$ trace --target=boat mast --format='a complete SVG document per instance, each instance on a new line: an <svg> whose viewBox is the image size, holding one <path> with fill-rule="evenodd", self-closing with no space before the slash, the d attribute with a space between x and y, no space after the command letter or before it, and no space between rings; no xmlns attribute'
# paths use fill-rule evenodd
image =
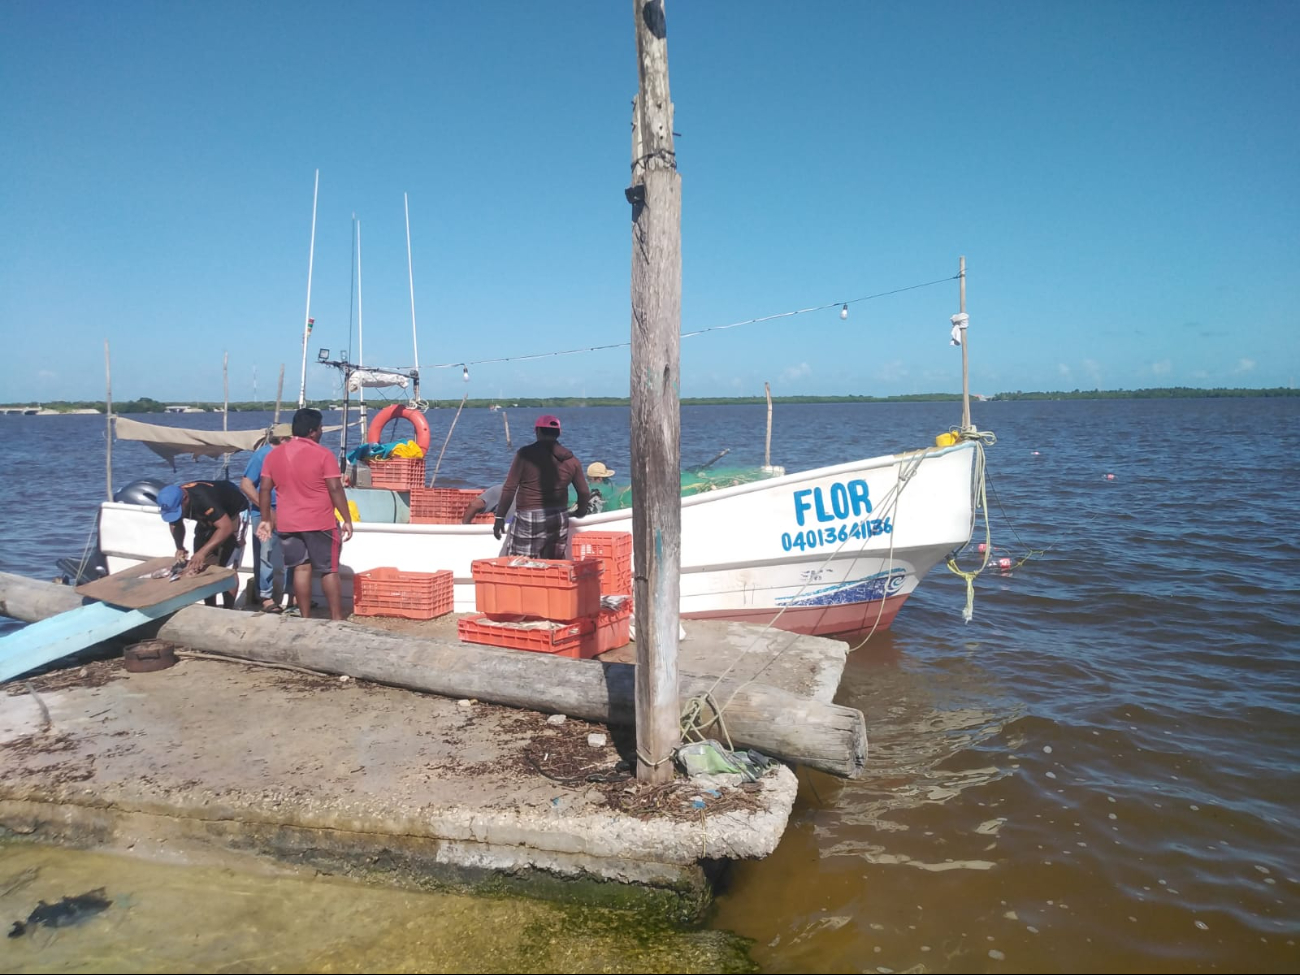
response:
<svg viewBox="0 0 1300 975"><path fill-rule="evenodd" d="M302 340L302 357L300 390L297 407L301 408L305 406L305 390L308 341L312 325L310 310L312 271L314 256L314 237L316 221L319 175L319 169L316 169L315 175L309 256L306 307Z"/></svg>
<svg viewBox="0 0 1300 975"><path fill-rule="evenodd" d="M343 413L340 452L340 466L346 473L346 459L348 440L348 426L350 411L350 367L347 362L347 352L344 353L341 369L344 381ZM356 282L355 270L356 256L356 216L354 211L352 215L352 230L351 234L352 252L350 259L350 289L348 350L352 344L352 332Z"/></svg>
<svg viewBox="0 0 1300 975"><path fill-rule="evenodd" d="M111 367L109 343L105 338L104 347L106 378L106 461L107 501L113 501L112 476L112 464L113 416L111 392Z"/></svg>
<svg viewBox="0 0 1300 975"><path fill-rule="evenodd" d="M228 376L228 351L224 351L223 356L223 401L222 428L223 432L228 432L228 411L229 399ZM223 479L229 480L229 464L230 454L226 452L223 456Z"/></svg>
<svg viewBox="0 0 1300 975"><path fill-rule="evenodd" d="M414 387L412 392L413 404L419 401L419 371L418 344L413 284L413 273L409 213L409 201L408 196L404 191L404 206L406 222L406 237L408 256L408 278L411 308L414 365L412 376Z"/></svg>
<svg viewBox="0 0 1300 975"><path fill-rule="evenodd" d="M969 377L968 371L969 357L968 353L969 329L964 327L961 336L963 408L961 430L969 433L972 429L970 410ZM963 254L960 258L959 269L959 312L965 322L966 306L966 281L965 258Z"/></svg>
<svg viewBox="0 0 1300 975"><path fill-rule="evenodd" d="M357 366L359 369L363 367L364 359L363 319L362 302L362 281L361 224L359 219L356 223L356 254L357 300L358 348ZM359 387L359 411L362 429L366 429L367 416L366 411L364 388L364 382Z"/></svg>

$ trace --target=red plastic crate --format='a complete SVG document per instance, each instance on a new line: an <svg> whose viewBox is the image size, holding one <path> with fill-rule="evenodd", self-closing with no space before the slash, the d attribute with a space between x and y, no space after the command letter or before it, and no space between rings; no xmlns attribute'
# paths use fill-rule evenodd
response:
<svg viewBox="0 0 1300 975"><path fill-rule="evenodd" d="M472 561L471 570L475 582L477 611L494 616L525 616L556 621L566 621L595 616L600 610L600 575L602 566L599 560L546 560L511 556Z"/></svg>
<svg viewBox="0 0 1300 975"><path fill-rule="evenodd" d="M453 586L455 577L450 569L429 573L400 571L394 568L377 568L369 571L356 573L353 578L355 615L395 617L419 620L433 619L451 612L454 604Z"/></svg>
<svg viewBox="0 0 1300 975"><path fill-rule="evenodd" d="M402 491L406 491L416 488L423 488L425 481L425 458L391 458L386 460L372 460L368 462L371 472L371 487Z"/></svg>
<svg viewBox="0 0 1300 975"><path fill-rule="evenodd" d="M632 591L632 534L627 532L582 531L572 535L572 553L574 558L599 558L603 565L601 584L602 595L630 595Z"/></svg>
<svg viewBox="0 0 1300 975"><path fill-rule="evenodd" d="M631 600L627 600L619 609L603 609L596 618L595 638L597 645L596 653L600 654L626 646L630 641L630 630L633 607Z"/></svg>
<svg viewBox="0 0 1300 975"><path fill-rule="evenodd" d="M590 617L550 627L529 626L523 623L493 622L484 616L463 618L458 623L458 635L463 642L549 654L574 659L587 659L601 653L595 621Z"/></svg>
<svg viewBox="0 0 1300 975"><path fill-rule="evenodd" d="M468 506L484 492L476 489L434 488L411 488L410 497L410 524L460 524ZM491 523L495 517L490 514L483 514L475 517L472 523Z"/></svg>

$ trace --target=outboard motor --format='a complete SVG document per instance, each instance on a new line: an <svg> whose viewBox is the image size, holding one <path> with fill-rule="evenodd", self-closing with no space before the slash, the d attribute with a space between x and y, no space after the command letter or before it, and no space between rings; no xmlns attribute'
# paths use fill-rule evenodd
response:
<svg viewBox="0 0 1300 975"><path fill-rule="evenodd" d="M167 486L167 482L154 478L143 478L131 482L115 493L114 502L139 505L157 505L157 495L163 488Z"/></svg>

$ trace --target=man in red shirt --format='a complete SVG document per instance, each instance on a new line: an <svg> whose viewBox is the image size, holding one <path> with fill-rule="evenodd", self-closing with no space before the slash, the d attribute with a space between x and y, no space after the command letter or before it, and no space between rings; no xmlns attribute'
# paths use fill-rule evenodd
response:
<svg viewBox="0 0 1300 975"><path fill-rule="evenodd" d="M273 530L279 535L286 569L293 568L293 586L296 603L303 618L310 617L312 570L321 573L321 584L333 620L343 620L339 560L341 544L351 538L353 529L338 462L330 451L319 444L323 433L321 412L308 408L296 410L292 423L292 439L274 448L264 461L259 489L259 508L264 514L257 537L268 542ZM334 511L340 512L345 520L339 526ZM271 490L277 495L275 508L271 507Z"/></svg>

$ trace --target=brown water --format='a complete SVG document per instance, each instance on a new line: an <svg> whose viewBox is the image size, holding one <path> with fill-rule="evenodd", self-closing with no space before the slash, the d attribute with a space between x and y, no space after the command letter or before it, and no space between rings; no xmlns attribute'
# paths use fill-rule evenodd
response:
<svg viewBox="0 0 1300 975"><path fill-rule="evenodd" d="M1300 970L1300 814L1300 661L1300 546L1295 528L1300 461L1284 441L1300 420L1300 399L1008 403L976 406L975 422L999 435L989 454L993 539L1000 557L1043 552L1010 573L989 571L978 581L974 621L962 623L963 584L941 568L927 578L893 626L851 657L838 701L863 709L871 737L870 771L851 784L806 772L790 828L773 857L735 869L709 924L753 939L752 957L767 971L1063 972ZM55 435L66 449L30 460L23 480L58 475L63 493L18 490L0 527L0 569L47 576L51 557L78 552L104 477L95 469L68 479L67 450L98 456L103 420L88 418L0 417L0 463L32 456L31 446ZM956 420L950 404L778 406L772 459L792 470L923 444ZM399 928L349 928L346 903L316 910L315 896L286 890L278 929L300 947L346 932L368 952L356 965L404 970L407 940ZM762 464L763 407L715 407L683 410L683 462L699 464L729 446L728 464ZM500 418L485 410L462 415L444 470L448 483L487 484L504 473ZM596 408L558 411L578 457L627 471L627 411ZM117 484L161 469L143 449L119 443ZM139 945L143 959L180 957L167 929L159 927ZM464 949L444 970L478 971L482 956L450 929L438 936ZM627 957L643 971L682 971L678 957L639 958L626 941ZM530 951L513 956L522 970L548 971L556 956ZM585 936L556 927L557 950L581 951ZM196 915L207 909L209 895L198 884L182 897ZM448 427L451 410L433 414L435 440ZM310 969L310 953L280 963ZM466 910L458 922L474 931L475 914Z"/></svg>

